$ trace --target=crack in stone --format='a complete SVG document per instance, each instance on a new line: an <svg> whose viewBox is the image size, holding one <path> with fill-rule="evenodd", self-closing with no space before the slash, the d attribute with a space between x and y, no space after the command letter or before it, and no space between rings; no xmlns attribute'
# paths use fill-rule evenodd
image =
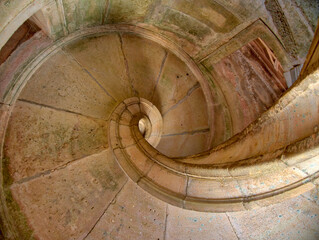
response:
<svg viewBox="0 0 319 240"><path fill-rule="evenodd" d="M240 238L239 238L235 229L232 223L228 214L227 215L227 211L225 214L232 228L232 229L238 240L240 240Z"/></svg>
<svg viewBox="0 0 319 240"><path fill-rule="evenodd" d="M73 55L68 53L63 50L62 51L64 52L74 60L81 68L83 70L93 79L96 84L98 84L99 87L110 97L116 102L117 100L106 90L94 76L79 62L77 60Z"/></svg>
<svg viewBox="0 0 319 240"><path fill-rule="evenodd" d="M35 179L46 176L56 171L62 170L66 168L68 166L76 162L83 160L88 157L100 154L105 151L108 151L108 149L104 149L100 151L95 153L71 160L61 165L51 169L38 173L32 176L23 178L13 183L11 186L23 184Z"/></svg>
<svg viewBox="0 0 319 240"><path fill-rule="evenodd" d="M161 76L163 71L164 67L168 54L167 50L166 52L165 50L165 54L162 61L158 75L158 77L157 77L155 85L151 95L151 99L153 100L156 89Z"/></svg>
<svg viewBox="0 0 319 240"><path fill-rule="evenodd" d="M132 80L130 76L128 61L124 52L123 43L122 34L118 34L120 42L121 51L124 59L126 75L127 75L131 88L131 89L133 93L133 95L138 97L139 95L135 88L134 87Z"/></svg>
<svg viewBox="0 0 319 240"><path fill-rule="evenodd" d="M167 111L162 114L163 117L170 111L176 108L185 101L186 101L189 96L197 89L200 88L200 85L198 81L196 84L189 89L186 95L175 104L168 109Z"/></svg>
<svg viewBox="0 0 319 240"><path fill-rule="evenodd" d="M99 118L81 114L82 113L74 112L69 110L56 107L44 104L39 103L21 98L16 101L24 102L30 104L36 105L42 107L49 108L54 110L68 113L82 116L83 117L91 119L96 120L108 121L108 119Z"/></svg>
<svg viewBox="0 0 319 240"><path fill-rule="evenodd" d="M205 133L210 131L210 129L208 128L204 128L206 129L202 129L191 131L187 131L179 133L166 134L161 136L162 137L169 137L173 136L186 135L192 135L200 133Z"/></svg>
<svg viewBox="0 0 319 240"><path fill-rule="evenodd" d="M63 0L57 0L56 2L60 15L59 13L62 22L63 22L62 26L64 35L67 36L69 32L66 19L65 14L63 2Z"/></svg>
<svg viewBox="0 0 319 240"><path fill-rule="evenodd" d="M110 0L106 0L104 9L102 15L102 25L104 24L107 17L109 13L110 5Z"/></svg>
<svg viewBox="0 0 319 240"><path fill-rule="evenodd" d="M164 240L166 240L166 237L167 233L166 235L167 231L167 219L169 214L168 213L168 204L166 204L165 217L164 233Z"/></svg>
<svg viewBox="0 0 319 240"><path fill-rule="evenodd" d="M109 207L114 201L120 193L122 190L126 185L128 181L128 177L123 185L115 195L113 199L111 200L102 213L93 226L88 233L84 236L82 240L85 240L91 233L94 229L95 227L99 222L108 209Z"/></svg>

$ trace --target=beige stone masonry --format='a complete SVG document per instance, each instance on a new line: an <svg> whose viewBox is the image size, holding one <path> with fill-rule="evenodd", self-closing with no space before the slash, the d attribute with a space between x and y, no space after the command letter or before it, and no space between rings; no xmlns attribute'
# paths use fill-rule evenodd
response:
<svg viewBox="0 0 319 240"><path fill-rule="evenodd" d="M293 155L289 154L283 155L282 151L276 149L281 144L266 146L266 151L275 151L257 157L250 154L248 158L243 158L243 152L230 150L238 141L233 143L232 139L227 143L209 153L205 153L184 158L169 158L157 151L148 141L143 138L138 126L139 121L145 114L151 121L151 125L160 118L151 117L153 105L143 99L133 98L124 101L125 105L120 104L112 114L116 114L115 121L111 120L109 131L109 140L112 146L118 146L113 151L115 157L129 177L147 191L163 200L180 207L202 211L238 211L248 207L264 206L279 201L283 197L295 196L316 186L310 182L319 176L317 165L317 148L302 153ZM271 111L280 115L276 105L258 121L258 128L252 124L241 136L234 136L247 145L248 149L251 142L250 138L256 138L249 131L257 135L260 130L265 134L261 126L267 129L277 122L269 120ZM317 73L306 78L299 86L303 87L309 83L307 90L311 91ZM128 108L132 115L126 114L123 117L129 125L121 125L122 113L126 112ZM290 94L286 94L279 104L289 101ZM231 156L232 160L228 163L224 156ZM300 97L299 104L308 98ZM309 124L314 124L315 118L311 118ZM200 164L206 162L211 160L211 164ZM142 109L139 105L144 101ZM299 91L297 86L294 91ZM276 114L271 117L276 119ZM301 136L306 136L303 131ZM289 137L285 141L289 143ZM287 108L291 106L286 103ZM241 145L241 149L246 147ZM277 155L282 155L281 159Z"/></svg>

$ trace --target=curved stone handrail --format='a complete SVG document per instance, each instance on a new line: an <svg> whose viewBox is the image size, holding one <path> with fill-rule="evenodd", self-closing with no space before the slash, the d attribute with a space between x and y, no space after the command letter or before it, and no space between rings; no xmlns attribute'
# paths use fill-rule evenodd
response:
<svg viewBox="0 0 319 240"><path fill-rule="evenodd" d="M299 142L282 149L272 148L273 152L256 157L252 156L245 159L235 158L230 162L222 163L222 158L227 150L220 148L213 152L221 152L220 160L216 159L217 164L200 164L201 159L211 158L212 153L206 153L179 159L169 158L157 151L141 134L138 127L138 121L144 115L152 118L146 111L142 111L145 100L136 98L135 102L129 99L118 105L112 114L109 125L109 141L115 157L123 169L131 179L147 191L163 200L180 207L200 211L235 211L242 210L248 207L267 205L288 196L294 196L312 188L310 181L319 176L318 156L319 150L315 149L295 155L289 154L295 146L302 145L309 140L313 143L319 141L319 137L317 133ZM319 89L314 86L319 73L315 73L304 80L300 87L307 83L310 90ZM249 130L241 134L245 136L235 136L236 139L248 141L251 136ZM255 134L261 129L258 122L251 125L249 129ZM232 147L232 139L224 145ZM285 102L290 95L286 95L281 101ZM268 123L276 124L271 118ZM154 107L148 101L149 107ZM278 103L273 109L278 109ZM313 118L314 124L317 118ZM284 151L287 156L283 155Z"/></svg>

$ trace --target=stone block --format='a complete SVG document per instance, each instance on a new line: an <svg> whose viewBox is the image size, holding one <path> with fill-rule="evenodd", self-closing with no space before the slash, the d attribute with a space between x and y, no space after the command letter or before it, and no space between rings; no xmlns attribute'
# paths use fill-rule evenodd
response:
<svg viewBox="0 0 319 240"><path fill-rule="evenodd" d="M147 178L154 182L155 183L162 188L172 191L175 193L186 196L187 179L185 175L180 175L169 170L157 164L154 164L150 170L147 175Z"/></svg>
<svg viewBox="0 0 319 240"><path fill-rule="evenodd" d="M113 98L108 95L90 75L87 71L80 66L72 57L63 51L60 51L48 59L33 75L24 88L19 98L60 109L77 113L95 118L108 119L110 114L117 103Z"/></svg>
<svg viewBox="0 0 319 240"><path fill-rule="evenodd" d="M119 124L121 125L125 125L129 126L130 124L130 122L132 118L132 114L127 110L126 110L124 111L123 111L122 115L121 113Z"/></svg>
<svg viewBox="0 0 319 240"><path fill-rule="evenodd" d="M287 168L282 170L280 173L275 171L263 174L259 176L248 176L244 179L238 178L238 183L244 195L248 196L251 195L257 195L261 193L265 193L277 190L288 186L293 183L297 182L307 176L307 175L300 170L296 168L291 168Z"/></svg>
<svg viewBox="0 0 319 240"><path fill-rule="evenodd" d="M177 103L186 96L188 91L195 85L197 81L191 71L184 62L183 62L177 57L171 53L168 54L162 74L154 93L154 98L153 96L152 102L158 109L163 115L166 111L170 108Z"/></svg>
<svg viewBox="0 0 319 240"><path fill-rule="evenodd" d="M231 224L228 220L227 215L223 213L208 213L185 210L172 206L168 205L167 214L167 226L166 230L165 239L208 239L221 240L225 239L234 240L238 239L235 233L232 228Z"/></svg>
<svg viewBox="0 0 319 240"><path fill-rule="evenodd" d="M122 190L118 195L116 199L110 206L90 233L86 239L90 240L109 239L119 240L144 239L152 239L163 240L165 228L166 208L166 204L145 192L138 186L129 180Z"/></svg>
<svg viewBox="0 0 319 240"><path fill-rule="evenodd" d="M65 47L66 51L72 55L99 83L105 90L105 91L119 102L132 96L132 91L126 70L125 61L121 47L121 43L118 34L114 33L109 33L104 36L87 38L82 39L74 42Z"/></svg>
<svg viewBox="0 0 319 240"><path fill-rule="evenodd" d="M126 57L130 75L131 82L133 87L137 93L139 97L141 97L150 100L152 99L153 93L163 66L162 64L166 57L166 52L164 48L156 43L146 39L137 36L132 34L125 34L122 36L123 42L123 50Z"/></svg>
<svg viewBox="0 0 319 240"><path fill-rule="evenodd" d="M239 186L237 181L232 178L218 179L204 179L189 177L187 191L187 196L190 197L208 199L215 199L219 200L231 198L241 198L243 194L242 193Z"/></svg>
<svg viewBox="0 0 319 240"><path fill-rule="evenodd" d="M105 22L109 24L112 23L126 23L139 22L143 22L146 17L146 13L147 14L151 7L153 2L150 0L141 1L139 0L133 0L129 1L123 0L111 0L109 4L109 12L105 18Z"/></svg>
<svg viewBox="0 0 319 240"><path fill-rule="evenodd" d="M11 177L16 181L56 168L74 160L102 151L108 147L107 122L74 114L20 101L18 101L15 106L8 126L4 148L5 157L8 159Z"/></svg>
<svg viewBox="0 0 319 240"><path fill-rule="evenodd" d="M34 237L40 239L56 240L63 239L81 239L87 235L124 184L127 178L114 160L109 151L104 151L100 153L75 162L63 168L48 174L20 184L13 185L11 188L13 196L17 201L22 211L28 217L30 226L34 231Z"/></svg>
<svg viewBox="0 0 319 240"><path fill-rule="evenodd" d="M228 213L228 215L233 227L237 234L239 239L317 239L319 236L318 223L319 225L319 210L318 206L304 199L303 197L298 197L278 204L275 204L266 208L261 208L249 211L249 215L244 211L240 212Z"/></svg>
<svg viewBox="0 0 319 240"><path fill-rule="evenodd" d="M131 130L129 126L121 125L119 125L119 138L121 143L123 147L126 147L131 145L135 143L135 141L132 135Z"/></svg>
<svg viewBox="0 0 319 240"><path fill-rule="evenodd" d="M81 28L99 25L102 23L104 14L103 14L105 7L105 0L90 1L70 0L64 0L63 2L64 12L68 30L69 32L73 32Z"/></svg>
<svg viewBox="0 0 319 240"><path fill-rule="evenodd" d="M151 160L135 145L131 146L130 146L125 149L130 160L135 166L135 167L143 176L147 175L147 174L151 167L154 163L155 162Z"/></svg>

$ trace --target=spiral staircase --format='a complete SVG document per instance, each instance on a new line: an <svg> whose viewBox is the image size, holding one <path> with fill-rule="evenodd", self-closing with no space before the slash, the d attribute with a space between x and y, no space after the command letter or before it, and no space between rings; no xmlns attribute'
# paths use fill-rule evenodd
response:
<svg viewBox="0 0 319 240"><path fill-rule="evenodd" d="M143 1L107 0L85 1L63 0L19 1L2 0L0 5L0 47L6 50L19 32L19 27L27 20L41 30L17 45L0 66L0 134L1 138L0 239L212 239L319 239L319 147L319 77L318 52L319 33L315 29L319 12L319 3L310 1ZM288 89L285 77L291 76L299 64L304 64L296 82Z"/></svg>

